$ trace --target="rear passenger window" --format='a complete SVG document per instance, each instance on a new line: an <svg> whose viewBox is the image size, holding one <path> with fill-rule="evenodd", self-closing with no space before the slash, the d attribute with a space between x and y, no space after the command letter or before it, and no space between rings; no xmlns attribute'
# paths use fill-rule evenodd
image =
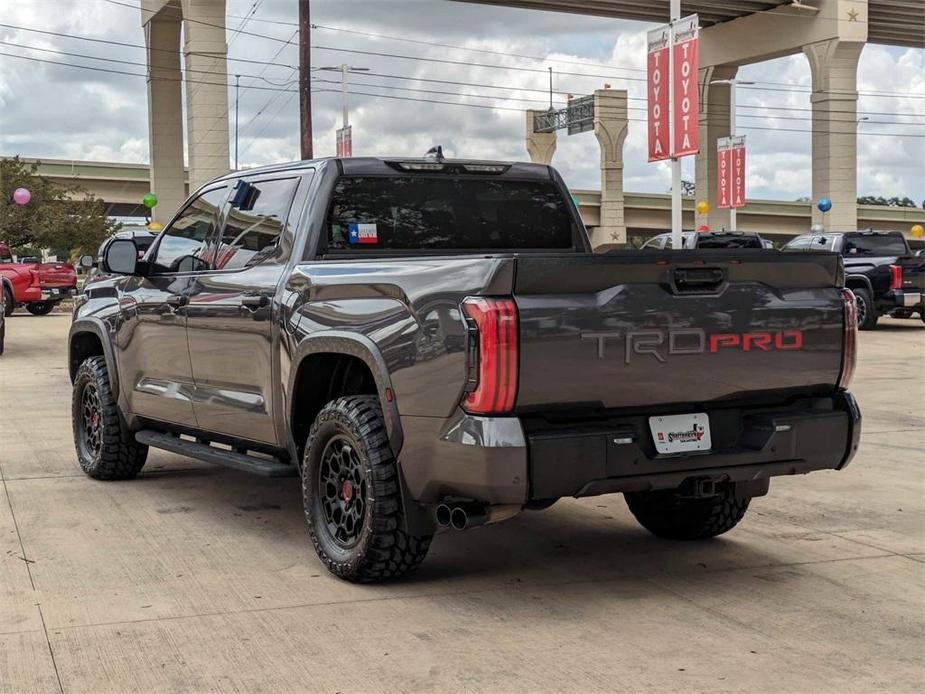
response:
<svg viewBox="0 0 925 694"><path fill-rule="evenodd" d="M573 249L572 222L566 200L552 181L521 180L440 174L431 176L343 177L336 184L328 226L327 251L346 250L361 252L378 249L393 250L432 250L437 251L507 249Z"/></svg>
<svg viewBox="0 0 925 694"><path fill-rule="evenodd" d="M271 261L278 262L284 259L280 243L287 224L290 209L300 178L286 178L261 181L240 179L231 194L227 216L220 241L215 251L214 268L218 270L228 270L245 268Z"/></svg>
<svg viewBox="0 0 925 694"><path fill-rule="evenodd" d="M806 250L810 245L812 237L808 236L800 236L789 242L783 249L784 251L795 250Z"/></svg>

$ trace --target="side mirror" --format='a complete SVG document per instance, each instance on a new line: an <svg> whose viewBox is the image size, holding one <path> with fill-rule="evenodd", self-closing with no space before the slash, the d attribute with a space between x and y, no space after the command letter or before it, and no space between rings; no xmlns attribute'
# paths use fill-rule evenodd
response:
<svg viewBox="0 0 925 694"><path fill-rule="evenodd" d="M136 270L138 253L137 247L134 241L130 239L114 239L108 245L105 251L103 262L105 270L110 273L125 275L134 275Z"/></svg>
<svg viewBox="0 0 925 694"><path fill-rule="evenodd" d="M78 266L83 269L91 269L94 265L94 260L93 256L89 255L84 255L79 258Z"/></svg>

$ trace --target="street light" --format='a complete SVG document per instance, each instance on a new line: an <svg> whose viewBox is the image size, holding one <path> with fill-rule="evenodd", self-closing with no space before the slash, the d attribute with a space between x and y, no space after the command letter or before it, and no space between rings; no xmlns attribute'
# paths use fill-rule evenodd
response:
<svg viewBox="0 0 925 694"><path fill-rule="evenodd" d="M751 81L733 79L713 80L709 83L712 85L725 85L729 86L729 97L730 111L729 115L730 137L736 137L736 89L737 85L752 85L756 83ZM730 231L736 231L737 227L736 207L731 207L729 212L730 218Z"/></svg>
<svg viewBox="0 0 925 694"><path fill-rule="evenodd" d="M329 66L317 68L322 71L341 71L343 128L347 128L349 123L348 118L348 74L352 72L368 72L370 68L357 67L344 64L337 66Z"/></svg>

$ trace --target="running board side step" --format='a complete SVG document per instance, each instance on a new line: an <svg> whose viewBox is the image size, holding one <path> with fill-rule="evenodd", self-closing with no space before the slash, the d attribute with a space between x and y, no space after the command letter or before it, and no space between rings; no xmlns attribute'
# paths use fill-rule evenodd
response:
<svg viewBox="0 0 925 694"><path fill-rule="evenodd" d="M285 464L276 459L260 458L232 451L217 448L201 443L185 440L173 435L150 430L142 430L135 433L135 440L139 443L229 468L266 477L290 477L299 475L297 466Z"/></svg>

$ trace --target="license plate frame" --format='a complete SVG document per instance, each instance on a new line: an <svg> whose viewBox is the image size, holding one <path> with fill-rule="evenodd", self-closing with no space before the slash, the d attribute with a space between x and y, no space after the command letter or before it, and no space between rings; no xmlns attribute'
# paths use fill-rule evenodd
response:
<svg viewBox="0 0 925 694"><path fill-rule="evenodd" d="M709 415L701 412L649 417L649 427L653 442L657 451L661 455L677 455L709 452L712 448Z"/></svg>

